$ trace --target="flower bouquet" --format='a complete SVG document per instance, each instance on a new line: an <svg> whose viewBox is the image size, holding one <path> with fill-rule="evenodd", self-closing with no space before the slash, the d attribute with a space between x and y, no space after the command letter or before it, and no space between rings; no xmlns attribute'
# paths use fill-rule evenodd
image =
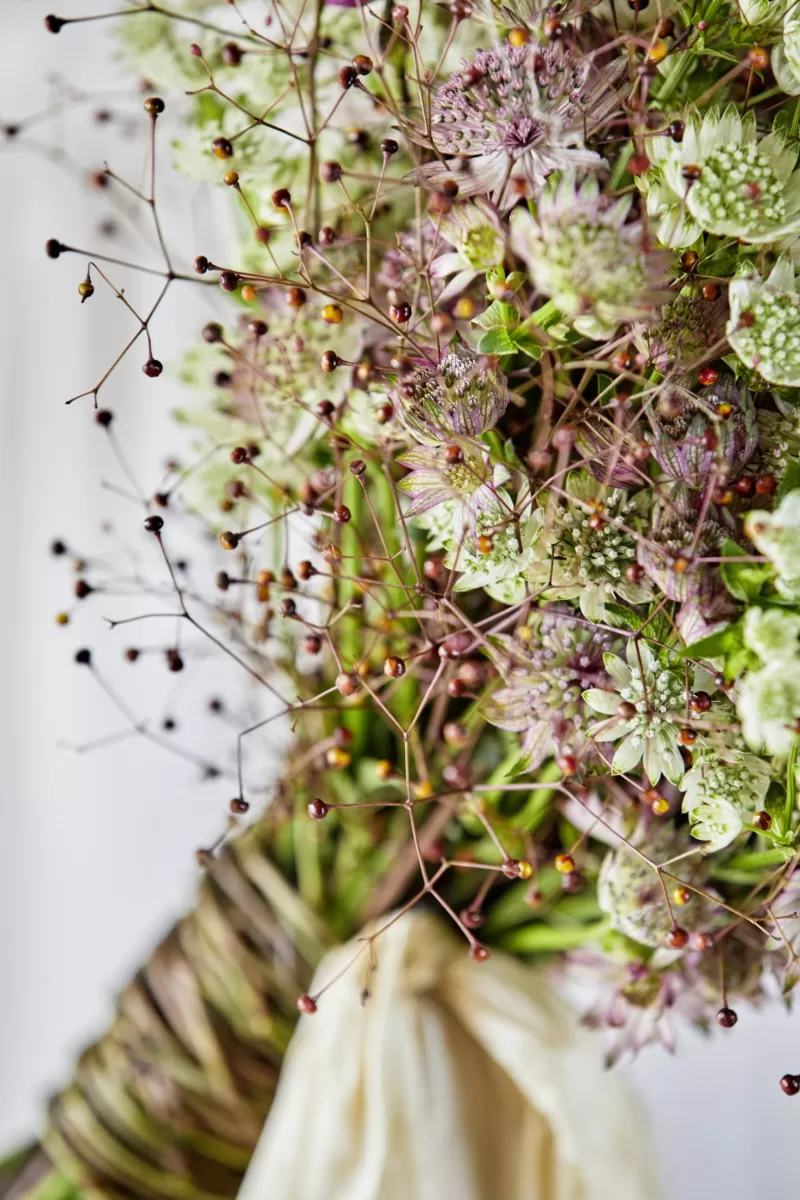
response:
<svg viewBox="0 0 800 1200"><path fill-rule="evenodd" d="M197 249L193 267L178 262L162 233L155 181L136 195L153 219L161 290L150 312L133 312L132 354L144 354L145 387L163 371L150 334L153 314L178 284L223 290L228 313L170 361L195 392L181 418L184 447L137 517L144 549L161 572L150 617L175 616L163 659L169 673L193 670L186 632L237 669L250 718L231 724L231 759L199 763L207 780L230 774L232 798L216 844L197 853L205 875L196 904L124 993L114 1026L79 1062L74 1083L53 1101L42 1146L61 1173L47 1187L193 1199L234 1194L268 1109L298 1010L312 1019L338 983L310 984L323 953L373 922L358 953L379 958L388 914L423 909L450 923L477 971L495 951L545 964L565 985L579 980L588 1025L606 1031L609 1063L656 1040L670 1047L679 1022L732 1028L739 1004L790 999L798 980L800 669L800 303L800 19L789 0L568 1L540 9L524 0L396 4L293 0L235 4L176 0L128 5L112 17L118 55L148 84L143 117L154 168L165 105L182 114L172 156L179 171L228 193L234 230ZM82 301L123 296L113 255L91 257L54 238L46 253L75 266ZM251 749L256 734L291 727L284 765L272 784ZM114 435L113 369L74 406ZM76 594L87 602L110 581L105 559L81 569ZM192 573L178 546L194 530L216 562ZM74 38L82 18L49 16L49 32ZM93 649L78 650L77 662L100 676ZM800 1092L790 1062L781 1089Z"/></svg>

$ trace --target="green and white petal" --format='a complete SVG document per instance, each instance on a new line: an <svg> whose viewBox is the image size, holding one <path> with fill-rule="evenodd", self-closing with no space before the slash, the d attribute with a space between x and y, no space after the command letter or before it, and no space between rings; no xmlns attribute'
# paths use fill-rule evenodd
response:
<svg viewBox="0 0 800 1200"><path fill-rule="evenodd" d="M632 680L632 674L631 670L620 657L612 653L606 653L603 657L605 667L607 672L618 686L622 688L630 687Z"/></svg>
<svg viewBox="0 0 800 1200"><path fill-rule="evenodd" d="M598 688L591 688L582 693L583 698L595 712L607 715L615 715L620 705L620 698L617 693Z"/></svg>
<svg viewBox="0 0 800 1200"><path fill-rule="evenodd" d="M612 771L617 774L630 772L641 761L644 749L644 743L637 735L629 734L618 745L612 761Z"/></svg>

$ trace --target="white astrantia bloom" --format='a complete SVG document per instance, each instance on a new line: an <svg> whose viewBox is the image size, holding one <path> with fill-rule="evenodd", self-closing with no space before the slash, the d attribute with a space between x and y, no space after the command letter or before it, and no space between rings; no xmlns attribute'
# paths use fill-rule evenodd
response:
<svg viewBox="0 0 800 1200"><path fill-rule="evenodd" d="M760 553L768 558L777 571L776 586L783 595L791 599L800 598L800 489L795 489L784 496L777 508L772 513L762 510L755 510L748 513L745 520L745 533Z"/></svg>
<svg viewBox="0 0 800 1200"><path fill-rule="evenodd" d="M765 749L772 754L784 755L789 752L797 736L796 730L800 715L800 656L775 660L758 671L748 673L738 688L737 709L746 742L754 749Z"/></svg>
<svg viewBox="0 0 800 1200"><path fill-rule="evenodd" d="M798 152L779 129L759 138L755 113L747 113L743 118L731 104L723 113L713 107L701 117L695 109L687 113L683 141L677 142L668 137L654 137L647 142L652 168L636 178L639 186L647 195L648 214L658 220L657 235L662 244L676 248L693 244L703 231L756 243L771 243L800 230L800 172L795 170ZM698 168L697 178L687 177L687 169Z"/></svg>
<svg viewBox="0 0 800 1200"><path fill-rule="evenodd" d="M626 661L613 654L604 655L605 668L617 685L615 692L592 687L582 695L590 707L606 717L589 729L588 736L599 742L618 741L612 763L614 774L632 771L642 760L649 782L654 786L663 775L671 782L678 783L684 774L685 768L678 741L686 700L686 683L682 669L665 665L657 659L647 644L630 639L626 648ZM636 712L631 716L626 715L626 707L630 704Z"/></svg>
<svg viewBox="0 0 800 1200"><path fill-rule="evenodd" d="M680 787L684 794L683 811L689 815L692 836L708 844L704 847L709 853L718 851L732 842L755 812L762 808L770 782L770 767L763 759L742 750L709 746L695 751L692 767L681 780Z"/></svg>
<svg viewBox="0 0 800 1200"><path fill-rule="evenodd" d="M763 609L753 607L746 611L744 619L744 641L746 646L756 654L766 663L781 659L785 660L800 655L800 614L777 607Z"/></svg>
<svg viewBox="0 0 800 1200"><path fill-rule="evenodd" d="M482 588L490 597L508 605L519 603L528 591L526 575L534 557L533 538L536 518L529 518L518 527L513 518L514 504L507 492L498 486L493 504L485 504L475 516L474 529L467 522L463 504L450 500L414 517L414 523L429 530L428 551L445 550L445 567L457 571L458 577L453 590L459 592ZM490 538L490 548L486 553L479 552L477 539L482 536Z"/></svg>
<svg viewBox="0 0 800 1200"><path fill-rule="evenodd" d="M572 174L563 175L556 185L546 187L537 201L535 214L522 207L514 210L511 217L511 243L524 262L534 283L571 320L576 330L586 336L601 340L612 335L620 323L638 321L650 316L667 293L661 292L668 277L668 259L663 252L647 250L644 228L640 221L627 222L634 197L628 195L612 201L602 195L596 178L586 179L578 189Z"/></svg>
<svg viewBox="0 0 800 1200"><path fill-rule="evenodd" d="M450 212L436 219L434 223L439 236L454 248L439 255L431 262L430 273L433 279L451 278L438 298L439 304L451 300L487 271L503 262L505 251L505 236L500 221L491 206L480 200L473 203L455 205Z"/></svg>
<svg viewBox="0 0 800 1200"><path fill-rule="evenodd" d="M797 292L795 270L790 257L784 254L775 265L766 279L762 279L751 266L745 266L728 288L730 314L726 330L729 343L739 359L768 382L791 387L800 386L800 296Z"/></svg>
<svg viewBox="0 0 800 1200"><path fill-rule="evenodd" d="M639 604L648 600L652 594L649 585L630 582L625 569L636 562L636 543L632 527L641 514L643 492L632 497L624 490L603 485L586 471L574 470L568 474L565 485L566 503L559 511L548 529L542 509L538 509L534 534L540 543L538 554L532 565L531 582L538 587L548 580L553 583L552 594L555 598L576 600L583 615L592 622L606 620L606 604L618 597L629 604ZM599 516L602 520L591 522L592 516Z"/></svg>

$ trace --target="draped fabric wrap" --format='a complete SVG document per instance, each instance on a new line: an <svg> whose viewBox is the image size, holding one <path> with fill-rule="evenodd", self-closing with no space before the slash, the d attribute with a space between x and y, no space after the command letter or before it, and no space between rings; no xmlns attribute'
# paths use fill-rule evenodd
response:
<svg viewBox="0 0 800 1200"><path fill-rule="evenodd" d="M436 916L415 912L393 921L372 944L372 958L362 939L331 952L318 968L313 993L355 961L320 999L318 1013L302 1018L285 1060L275 1101L241 1189L240 1200L657 1200L651 1156L634 1104L620 1079L603 1068L596 1039L582 1030L541 969L528 967L498 952L482 963L471 960L464 946Z"/></svg>

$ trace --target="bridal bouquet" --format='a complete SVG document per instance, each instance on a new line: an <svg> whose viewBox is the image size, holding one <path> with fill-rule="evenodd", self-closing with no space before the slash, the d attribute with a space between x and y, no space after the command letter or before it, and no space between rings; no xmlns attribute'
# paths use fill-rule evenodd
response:
<svg viewBox="0 0 800 1200"><path fill-rule="evenodd" d="M179 1105L197 1189L229 1195L251 1151L297 1011L313 1015L329 997L309 990L310 968L325 948L386 913L421 905L452 924L477 971L495 949L544 962L589 998L585 1021L608 1032L610 1061L655 1039L671 1046L675 1024L734 1027L739 1004L790 998L798 981L800 660L800 12L790 0L566 0L541 9L526 0L386 3L351 0L131 3L112 16L117 54L147 84L142 119L158 156L225 195L233 215L190 264L178 262L161 231L157 188L136 193L154 220L161 285L153 311L134 314L133 353L149 378L161 374L150 318L172 285L223 290L227 313L164 359L191 387L181 419L183 448L137 518L143 547L162 568L152 615L175 614L164 668L191 673L194 652L232 659L251 718L231 725L231 761L204 774L231 773L230 817L217 845L201 850L202 900L125 998L118 1023L53 1110L51 1145L72 1161L87 1154L89 1111L122 1103L91 1085L112 1071L112 1047L149 1046L137 1098L168 1123ZM53 239L46 251L75 269L82 301L121 295L114 264ZM180 971L199 1006L176 1037L158 989ZM255 733L291 730L283 770L270 784L251 751ZM113 429L113 373L74 403L74 416ZM214 566L189 572L175 547L191 525L214 541ZM108 1148L91 1170L163 1194ZM80 573L78 596L103 590L109 570L100 559ZM182 113L178 140L159 143L164 107ZM77 38L80 18L50 17L49 32ZM200 1067L225 1074L230 1091L199 1082ZM380 919L363 952L380 958ZM789 1062L782 1090L800 1092ZM95 671L95 646L76 657Z"/></svg>

